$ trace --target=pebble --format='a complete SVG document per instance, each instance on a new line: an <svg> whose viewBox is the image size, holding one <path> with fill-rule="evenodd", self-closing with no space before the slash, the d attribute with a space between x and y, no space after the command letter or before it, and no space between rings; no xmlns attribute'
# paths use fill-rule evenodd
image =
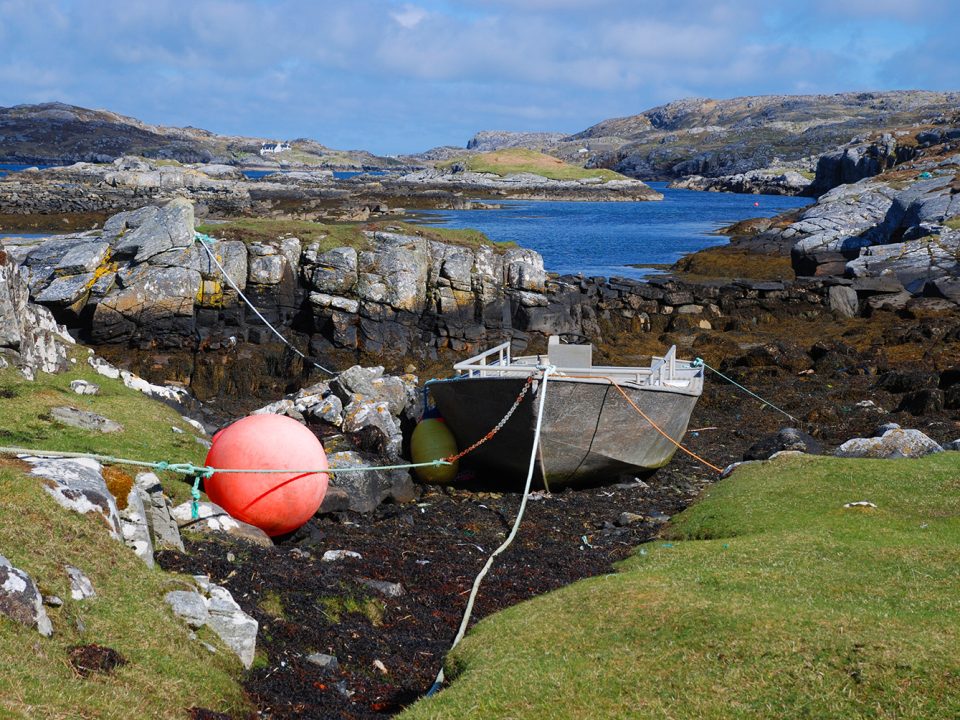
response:
<svg viewBox="0 0 960 720"><path fill-rule="evenodd" d="M322 653L314 653L306 656L306 661L311 664L325 670L336 671L339 669L339 663L336 656Z"/></svg>
<svg viewBox="0 0 960 720"><path fill-rule="evenodd" d="M856 508L860 507L867 508L877 508L877 505L871 502L867 501L857 501L855 502L851 502L844 504L843 508Z"/></svg>
<svg viewBox="0 0 960 720"><path fill-rule="evenodd" d="M43 595L43 603L50 607L58 608L63 605L63 601L60 597L53 595Z"/></svg>
<svg viewBox="0 0 960 720"><path fill-rule="evenodd" d="M626 526L643 521L643 515L625 511L620 514L617 520L617 525L622 526L620 527Z"/></svg>
<svg viewBox="0 0 960 720"><path fill-rule="evenodd" d="M337 561L345 559L362 559L362 556L357 552L346 550L327 550L323 555L321 559L326 562Z"/></svg>

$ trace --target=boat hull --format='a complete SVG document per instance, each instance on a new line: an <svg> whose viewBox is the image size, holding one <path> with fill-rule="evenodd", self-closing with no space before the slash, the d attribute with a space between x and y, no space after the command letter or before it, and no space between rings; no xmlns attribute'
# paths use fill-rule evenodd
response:
<svg viewBox="0 0 960 720"><path fill-rule="evenodd" d="M552 376L548 382L543 425L534 479L548 487L573 486L614 478L623 473L654 470L668 463L676 450L675 443L661 434L630 405L617 388L606 382L592 382ZM522 389L525 377L471 377L431 383L430 390L440 411L453 433L460 448L464 448L481 438L501 420ZM461 463L495 482L512 483L525 480L529 465L541 384L536 383L511 418L498 434L465 457ZM624 385L623 389L634 403L667 435L679 443L700 393L688 394L670 389Z"/></svg>

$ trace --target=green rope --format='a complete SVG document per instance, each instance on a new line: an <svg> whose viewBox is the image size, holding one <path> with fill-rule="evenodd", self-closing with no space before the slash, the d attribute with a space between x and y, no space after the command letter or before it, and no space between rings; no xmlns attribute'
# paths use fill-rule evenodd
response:
<svg viewBox="0 0 960 720"><path fill-rule="evenodd" d="M709 365L702 359L702 358L698 357L691 362L692 367L698 367L702 366L710 370L724 379L760 401L764 404L776 410L792 420L794 423L798 422L796 418L777 406L758 395L734 380Z"/></svg>
<svg viewBox="0 0 960 720"><path fill-rule="evenodd" d="M255 474L272 474L279 473L314 474L325 473L334 474L380 470L411 469L425 467L448 466L453 464L442 459L418 463L410 463L386 465L336 468L311 468L307 469L281 468L268 469L258 468L231 469L208 466L197 466L190 463L173 463L165 461L150 462L93 453L43 450L15 447L0 447L0 454L21 455L44 457L77 458L88 458L97 460L103 463L127 465L148 468L159 471L169 471L199 478L208 479L216 473Z"/></svg>
<svg viewBox="0 0 960 720"><path fill-rule="evenodd" d="M199 510L200 492L199 488L200 479L199 475L195 477L191 492L191 519L195 520L199 519Z"/></svg>

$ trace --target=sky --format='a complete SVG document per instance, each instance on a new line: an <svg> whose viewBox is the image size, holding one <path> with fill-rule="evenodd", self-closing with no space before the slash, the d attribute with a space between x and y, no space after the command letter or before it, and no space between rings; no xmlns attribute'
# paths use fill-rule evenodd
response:
<svg viewBox="0 0 960 720"><path fill-rule="evenodd" d="M0 0L0 106L56 101L122 113L153 124L201 127L215 132L277 139L312 138L330 147L393 154L421 151L439 145L462 146L479 129L576 133L606 118L631 115L682 98L904 89L960 90L960 2L956 0L83 0Z"/></svg>

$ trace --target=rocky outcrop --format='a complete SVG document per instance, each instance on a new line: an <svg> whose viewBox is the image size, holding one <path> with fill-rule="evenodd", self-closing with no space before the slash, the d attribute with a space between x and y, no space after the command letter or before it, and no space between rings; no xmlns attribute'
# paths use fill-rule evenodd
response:
<svg viewBox="0 0 960 720"><path fill-rule="evenodd" d="M631 176L652 179L668 179L695 174L711 177L743 173L834 151L854 137L911 126L942 114L955 112L960 96L956 93L936 93L921 91L843 93L832 95L768 95L725 99L689 98L653 108L637 115L605 120L561 142L550 152L570 161L578 157L596 167L607 167ZM579 149L586 148L588 153L580 156Z"/></svg>
<svg viewBox="0 0 960 720"><path fill-rule="evenodd" d="M694 175L670 183L670 188L695 190L713 192L728 192L750 194L789 195L803 195L809 192L811 181L798 171L790 169L782 170L761 169L733 175L728 175L712 178Z"/></svg>
<svg viewBox="0 0 960 720"><path fill-rule="evenodd" d="M369 512L385 501L408 502L416 498L416 491L408 470L358 470L402 462L403 428L410 429L420 416L418 379L414 375L395 376L385 375L383 366L369 367L353 366L343 371L331 382L314 384L254 412L284 414L306 424L323 440L331 468L347 471L330 475L328 493L320 512L352 511Z"/></svg>
<svg viewBox="0 0 960 720"><path fill-rule="evenodd" d="M853 183L872 177L892 168L896 165L916 157L918 149L916 145L900 144L896 136L890 133L883 133L879 138L872 140L857 137L845 146L819 156L814 180L810 188L811 194L819 195L841 185ZM906 131L900 131L896 134L902 137Z"/></svg>
<svg viewBox="0 0 960 720"><path fill-rule="evenodd" d="M454 164L450 170L426 169L407 174L390 181L388 185L402 188L433 189L455 189L461 192L494 195L520 199L539 200L610 201L662 200L663 195L639 180L624 179L603 181L599 178L585 178L573 180L557 180L526 172L504 175L467 171Z"/></svg>
<svg viewBox="0 0 960 720"><path fill-rule="evenodd" d="M64 328L57 324L52 314L47 308L30 301L30 290L23 271L12 260L7 253L0 249L0 368L13 364L28 378L33 378L37 372L54 373L67 368L67 349L74 341Z"/></svg>
<svg viewBox="0 0 960 720"><path fill-rule="evenodd" d="M960 213L960 195L956 193L957 180L953 170L942 172L926 173L927 177L910 182L906 187L879 180L866 180L838 187L822 196L814 206L802 213L799 220L780 232L781 238L793 240L792 260L796 273L804 275L845 275L855 278L882 278L899 283L912 294L922 294L928 283L957 275L958 232L952 227Z"/></svg>
<svg viewBox="0 0 960 720"><path fill-rule="evenodd" d="M482 131L478 131L466 144L466 149L481 152L489 152L507 148L521 147L539 150L550 147L564 140L567 136L563 133L539 132Z"/></svg>

